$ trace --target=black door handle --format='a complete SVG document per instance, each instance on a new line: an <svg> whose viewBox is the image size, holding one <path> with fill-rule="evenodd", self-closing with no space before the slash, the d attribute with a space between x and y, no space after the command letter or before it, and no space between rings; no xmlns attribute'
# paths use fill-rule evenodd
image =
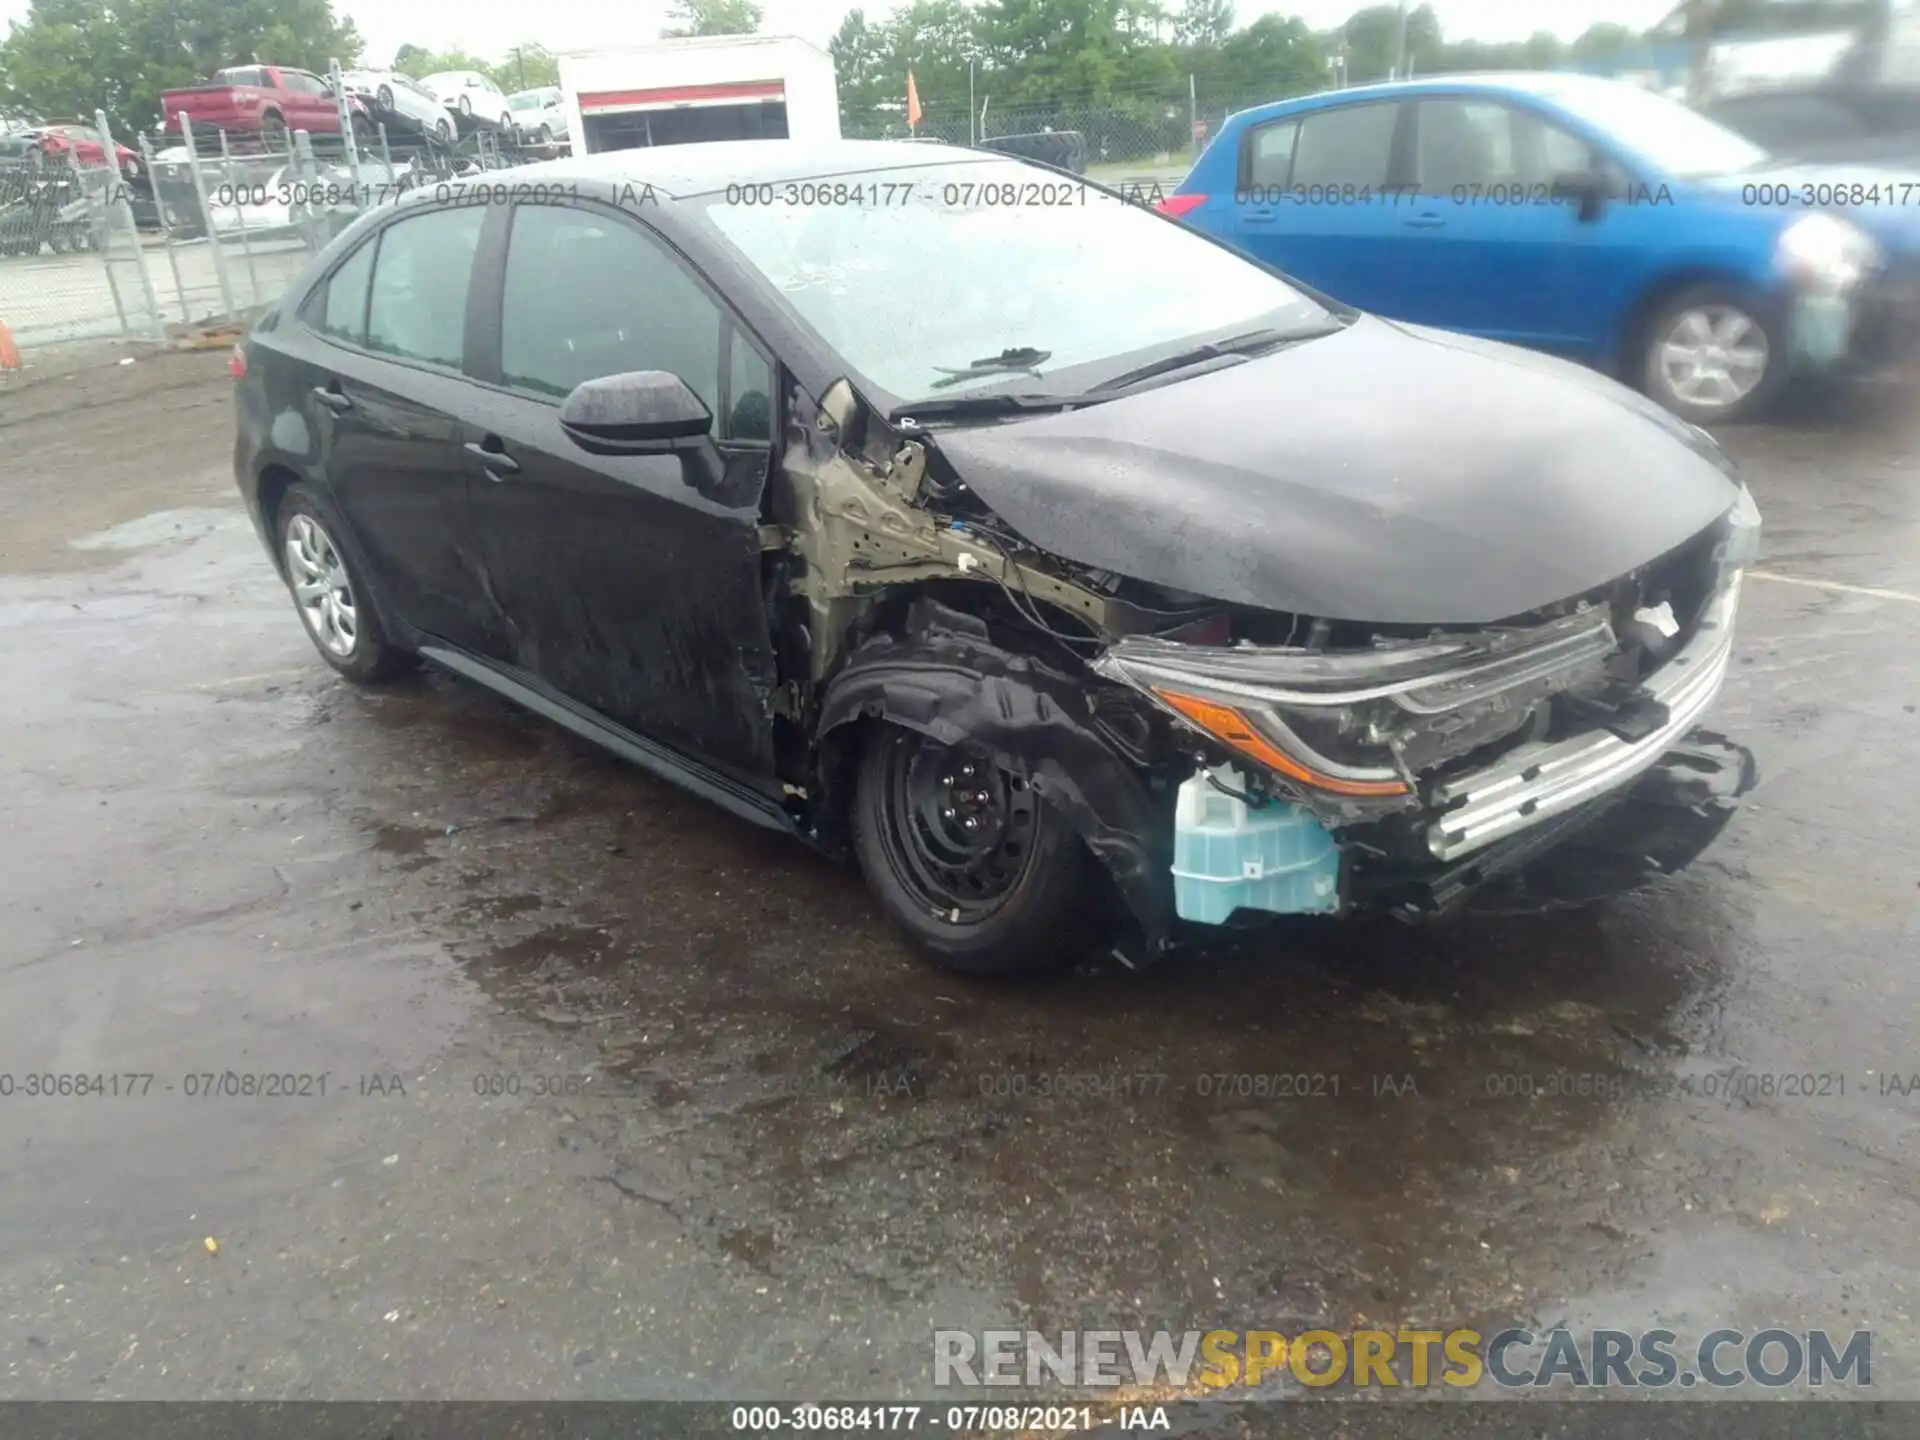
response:
<svg viewBox="0 0 1920 1440"><path fill-rule="evenodd" d="M520 467L519 463L499 448L494 448L483 442L467 442L464 447L467 452L478 458L491 477L497 480L508 474L518 473ZM494 446L499 445L496 439Z"/></svg>
<svg viewBox="0 0 1920 1440"><path fill-rule="evenodd" d="M338 414L353 409L353 401L340 390L327 386L318 386L313 389L313 396L326 408Z"/></svg>

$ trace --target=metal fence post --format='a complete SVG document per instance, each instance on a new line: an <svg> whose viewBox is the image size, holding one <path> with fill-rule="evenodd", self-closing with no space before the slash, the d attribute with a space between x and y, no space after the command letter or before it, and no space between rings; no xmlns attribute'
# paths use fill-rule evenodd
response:
<svg viewBox="0 0 1920 1440"><path fill-rule="evenodd" d="M189 118L184 112L177 115L182 138L188 153L189 172L222 300L225 318L230 319L238 315L232 283L226 266L226 258L218 237L212 202L205 182L198 152L198 141Z"/></svg>
<svg viewBox="0 0 1920 1440"><path fill-rule="evenodd" d="M343 84L343 72L338 59L329 60L329 73L334 93L347 165L356 190L360 183L360 173L357 141L353 130L351 106Z"/></svg>
<svg viewBox="0 0 1920 1440"><path fill-rule="evenodd" d="M179 266L173 229L167 222L165 210L160 194L158 172L149 135L143 131L138 137L139 148L145 164L150 187L153 191L156 215L161 224L165 240L165 248L179 303L183 323L192 323L191 307Z"/></svg>
<svg viewBox="0 0 1920 1440"><path fill-rule="evenodd" d="M249 308L260 304L260 289L248 235L246 196L251 193L251 185L229 185L236 198L235 210L241 251L248 274L250 286ZM233 174L232 156L228 136L224 130L219 130L219 135L224 173L228 175L230 181ZM219 245L217 230L209 214L210 242ZM237 310L231 318L238 318Z"/></svg>
<svg viewBox="0 0 1920 1440"><path fill-rule="evenodd" d="M103 156L110 177L108 196L111 217L123 223L122 227L131 245L135 268L140 282L152 333L157 337L164 337L165 329L152 279L148 272L136 222L125 188L125 180L118 157L118 149L103 109L95 112L96 127L103 146Z"/></svg>

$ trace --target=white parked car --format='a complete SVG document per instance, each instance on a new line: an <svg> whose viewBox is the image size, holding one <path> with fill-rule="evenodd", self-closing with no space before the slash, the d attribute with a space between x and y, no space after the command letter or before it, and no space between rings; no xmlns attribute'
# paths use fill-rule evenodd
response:
<svg viewBox="0 0 1920 1440"><path fill-rule="evenodd" d="M360 97L378 120L391 126L397 123L450 144L457 134L457 124L452 110L411 77L393 71L357 70L344 73L341 80L348 93Z"/></svg>
<svg viewBox="0 0 1920 1440"><path fill-rule="evenodd" d="M513 93L508 99L515 127L521 139L541 144L569 139L568 113L559 87L541 87Z"/></svg>
<svg viewBox="0 0 1920 1440"><path fill-rule="evenodd" d="M466 116L511 133L513 122L506 96L492 80L479 72L467 71L439 72L423 78L420 84L442 104Z"/></svg>

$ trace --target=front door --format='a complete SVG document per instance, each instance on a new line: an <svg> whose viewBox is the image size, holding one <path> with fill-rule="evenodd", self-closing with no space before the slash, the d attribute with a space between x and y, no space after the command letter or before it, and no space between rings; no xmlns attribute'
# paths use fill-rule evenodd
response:
<svg viewBox="0 0 1920 1440"><path fill-rule="evenodd" d="M761 580L759 504L771 452L773 379L769 360L679 258L630 216L585 202L520 205L513 210L498 308L498 389L466 428L474 519L490 582L508 623L504 647L494 656L530 672L610 720L755 780L773 773L770 720L775 665ZM576 385L593 378L642 370L673 372L701 397L715 418L709 468L674 455L603 456L581 449L559 427L560 404Z"/></svg>
<svg viewBox="0 0 1920 1440"><path fill-rule="evenodd" d="M1609 201L1588 215L1557 183L1575 172L1618 183L1621 174L1585 142L1533 112L1487 97L1434 97L1414 105L1413 176L1417 195L1403 207L1403 229L1391 263L1408 287L1400 318L1591 359L1606 343L1622 305L1623 276L1636 268L1630 254L1646 241L1645 224L1658 225L1666 216L1645 217L1631 205Z"/></svg>

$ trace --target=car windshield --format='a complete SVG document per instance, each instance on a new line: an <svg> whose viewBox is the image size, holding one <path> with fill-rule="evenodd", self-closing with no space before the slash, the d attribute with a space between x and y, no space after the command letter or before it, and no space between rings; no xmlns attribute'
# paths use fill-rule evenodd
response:
<svg viewBox="0 0 1920 1440"><path fill-rule="evenodd" d="M1552 96L1562 109L1596 128L1627 150L1676 178L1698 178L1758 168L1771 159L1769 152L1734 131L1679 102L1623 82L1615 85L1571 87Z"/></svg>
<svg viewBox="0 0 1920 1440"><path fill-rule="evenodd" d="M906 399L960 393L976 388L1045 389L1044 376L1076 366L1116 374L1134 367L1143 352L1216 335L1270 327L1309 334L1328 323L1328 310L1283 280L1130 200L1118 199L1067 176L1011 162L962 162L875 171L823 180L735 186L710 198L707 217L750 266L766 278L798 319L878 386ZM986 365L983 360L1043 353L1028 366Z"/></svg>
<svg viewBox="0 0 1920 1440"><path fill-rule="evenodd" d="M509 101L511 109L520 110L525 110L542 108L545 103L545 98L542 94L535 92L524 92L512 96Z"/></svg>

